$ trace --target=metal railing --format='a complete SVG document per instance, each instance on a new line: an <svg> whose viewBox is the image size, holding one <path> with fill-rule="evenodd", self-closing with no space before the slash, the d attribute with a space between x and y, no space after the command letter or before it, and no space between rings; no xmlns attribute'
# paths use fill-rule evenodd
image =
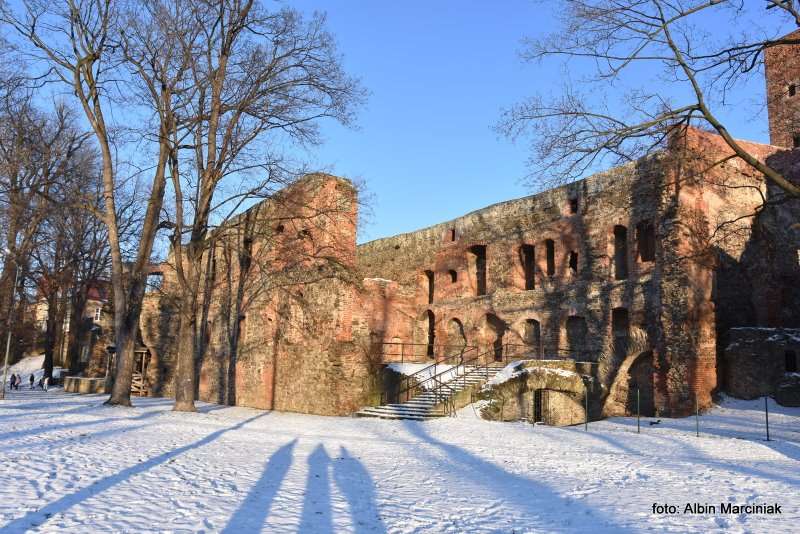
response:
<svg viewBox="0 0 800 534"><path fill-rule="evenodd" d="M381 344L381 363L423 363L429 361L439 362L457 357L464 351L475 348L467 345L442 345L422 343L386 342Z"/></svg>
<svg viewBox="0 0 800 534"><path fill-rule="evenodd" d="M411 374L403 376L395 389L381 393L381 404L406 402L425 391L433 391L437 400L442 399L442 389L448 392L448 398L457 391L449 385L458 383L459 379L463 390L469 378L478 374L488 377L490 369L505 365L513 360L577 360L575 352L564 349L552 349L544 353L538 347L522 344L505 343L501 345L494 345L481 351L475 346L458 347L462 350L457 354L448 354L444 350L434 357L433 363ZM420 346L429 347L425 344L386 343L394 349L403 345L414 347ZM440 345L441 349L453 348L453 345ZM453 375L445 379L448 374Z"/></svg>

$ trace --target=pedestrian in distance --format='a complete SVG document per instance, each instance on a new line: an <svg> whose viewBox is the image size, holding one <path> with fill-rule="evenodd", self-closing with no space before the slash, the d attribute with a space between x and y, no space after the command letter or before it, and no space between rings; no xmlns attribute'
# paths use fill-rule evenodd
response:
<svg viewBox="0 0 800 534"><path fill-rule="evenodd" d="M43 382L43 378L40 378L37 383L37 384L40 389L44 389Z"/></svg>
<svg viewBox="0 0 800 534"><path fill-rule="evenodd" d="M9 390L14 390L14 389L16 382L16 376L13 372L9 380Z"/></svg>
<svg viewBox="0 0 800 534"><path fill-rule="evenodd" d="M31 373L29 377L30 389L33 390L35 386L34 387L35 378L33 373Z"/></svg>
<svg viewBox="0 0 800 534"><path fill-rule="evenodd" d="M43 388L45 392L48 391L50 381L50 377L45 377L44 380L44 386Z"/></svg>

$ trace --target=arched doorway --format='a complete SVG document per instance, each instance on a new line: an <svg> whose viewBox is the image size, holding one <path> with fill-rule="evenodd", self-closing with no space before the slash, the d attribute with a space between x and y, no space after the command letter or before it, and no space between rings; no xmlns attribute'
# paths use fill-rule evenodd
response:
<svg viewBox="0 0 800 534"><path fill-rule="evenodd" d="M458 318L453 318L448 321L446 330L447 336L446 345L447 343L447 356L459 356L463 351L467 344L467 340L462 322Z"/></svg>
<svg viewBox="0 0 800 534"><path fill-rule="evenodd" d="M579 361L586 357L588 327L585 318L580 316L568 316L566 323L566 335L567 349L571 357Z"/></svg>
<svg viewBox="0 0 800 534"><path fill-rule="evenodd" d="M621 362L626 356L628 348L629 326L629 314L626 308L619 307L612 310L612 333L613 353L616 359Z"/></svg>
<svg viewBox="0 0 800 534"><path fill-rule="evenodd" d="M628 393L626 407L629 415L635 415L637 412L637 390L638 392L640 413L643 416L651 417L655 415L654 390L653 383L653 355L651 351L647 351L639 354L628 369Z"/></svg>
<svg viewBox="0 0 800 534"><path fill-rule="evenodd" d="M426 314L427 330L427 342L426 355L430 358L434 358L435 331L435 315L431 310L427 310L425 316Z"/></svg>
<svg viewBox="0 0 800 534"><path fill-rule="evenodd" d="M490 313L486 315L486 330L485 335L489 345L494 361L503 361L503 352L504 336L507 330L507 323L495 315Z"/></svg>
<svg viewBox="0 0 800 534"><path fill-rule="evenodd" d="M531 354L534 358L538 358L542 356L541 333L541 327L539 321L532 319L527 319L524 324L523 331L523 340Z"/></svg>

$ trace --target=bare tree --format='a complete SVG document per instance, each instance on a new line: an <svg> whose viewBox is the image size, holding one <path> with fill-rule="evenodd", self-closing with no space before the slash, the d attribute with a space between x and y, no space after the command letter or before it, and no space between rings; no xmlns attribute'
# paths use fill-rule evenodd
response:
<svg viewBox="0 0 800 534"><path fill-rule="evenodd" d="M87 158L86 144L88 136L75 127L75 116L63 105L57 105L54 112L50 114L39 111L31 105L30 96L14 97L10 95L2 101L4 105L0 113L2 128L0 138L0 203L5 231L5 241L13 262L5 262L7 281L14 277L10 264L25 265L28 272L44 255L50 258L52 267L49 288L53 290L52 299L56 299L59 284L55 282L55 271L60 271L61 255L57 252L48 255L44 249L60 249L65 242L61 235L53 235L51 230L62 221L54 216L57 201L79 176ZM53 302L48 333L55 335L57 327L61 324L56 316L58 307ZM46 359L46 369L49 374L52 369L52 349ZM10 288L3 286L8 296Z"/></svg>
<svg viewBox="0 0 800 534"><path fill-rule="evenodd" d="M196 391L196 363L200 356L203 322L198 323L204 292L203 272L208 242L206 238L211 224L226 220L248 197L266 198L293 180L297 173L287 171L276 148L282 142L307 144L319 142L318 123L322 118L331 118L345 124L351 123L354 108L363 99L363 92L356 81L344 73L332 36L325 31L324 17L317 15L306 21L293 9L267 10L258 2L225 0L218 2L193 2L193 14L201 30L198 41L187 39L183 47L191 58L193 91L181 95L192 112L180 126L188 131L191 157L185 162L178 158L171 161L172 185L175 192L175 224L172 245L179 288L180 328L175 390L177 410L193 410Z"/></svg>
<svg viewBox="0 0 800 534"><path fill-rule="evenodd" d="M132 261L126 263L122 245L117 197L123 179L118 176L114 148L113 126L108 119L113 103L111 96L115 87L126 87L130 72L122 66L126 58L120 54L122 3L105 0L66 0L62 2L26 0L20 9L0 5L0 21L13 29L20 42L17 46L19 52L45 71L38 76L42 80L55 80L67 87L83 111L99 147L103 190L103 218L108 231L111 255L111 280L113 291L114 319L117 359L109 404L129 406L136 336L151 256L160 221L166 184L166 168L171 149L169 130L163 130L170 115L160 117L154 137L158 138L155 161L148 184L147 198L138 241L132 254ZM169 102L168 87L155 96L163 102ZM120 117L125 115L124 108L118 110Z"/></svg>
<svg viewBox="0 0 800 534"><path fill-rule="evenodd" d="M736 0L564 0L559 3L561 26L556 33L527 41L523 53L524 59L536 61L555 56L575 61L586 61L595 74L565 87L557 98L534 97L509 109L496 128L512 138L527 137L531 139L533 180L539 184L552 185L576 179L609 159L616 163L630 161L661 149L675 130L693 125L716 131L733 153L791 198L800 196L800 186L786 178L783 172L760 159L734 137L720 118L719 112L738 87L760 71L766 49L778 46L800 45L800 37L797 33L782 37L788 29L800 27L800 4L794 0L766 0L759 2ZM700 24L704 16L728 16L746 20L746 28L736 35L717 26L705 31ZM608 103L608 97L617 93L635 71L640 77L644 71L655 81L646 85L640 82L622 94L620 103ZM668 88L680 95L668 98ZM599 102L596 95L607 97Z"/></svg>

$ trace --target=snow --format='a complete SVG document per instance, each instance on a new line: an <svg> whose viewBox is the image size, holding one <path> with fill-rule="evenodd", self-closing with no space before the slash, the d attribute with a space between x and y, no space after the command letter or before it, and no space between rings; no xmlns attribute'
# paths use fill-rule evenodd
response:
<svg viewBox="0 0 800 534"><path fill-rule="evenodd" d="M43 355L25 357L15 364L9 366L8 375L16 374L22 377L24 385L28 384L30 374L33 374L36 382L44 376L43 364L45 356ZM62 367L53 367L53 378L59 378L62 372ZM0 378L2 377L3 371L5 366L0 366Z"/></svg>
<svg viewBox="0 0 800 534"><path fill-rule="evenodd" d="M764 441L763 401L728 400L700 419L701 437L695 437L695 418L663 419L654 427L643 421L641 434L636 433L636 419L619 418L568 428L483 421L462 410L459 417L420 422L303 415L199 404L199 413L173 413L170 399L137 398L132 409L105 407L102 395L71 395L59 390L13 392L0 405L0 528L4 533L37 532L351 532L446 533L479 532L796 532L800 511L800 409L771 406L770 428L773 441ZM683 506L687 503L780 503L782 515L737 514L653 514L653 502Z"/></svg>
<svg viewBox="0 0 800 534"><path fill-rule="evenodd" d="M517 360L511 362L507 365L488 381L484 385L482 389L486 391L510 380L522 376L527 375L531 370L523 366L530 362L540 362L544 360ZM582 377L578 373L564 369L544 367L536 367L537 371L564 377ZM591 379L591 377L586 378Z"/></svg>
<svg viewBox="0 0 800 534"><path fill-rule="evenodd" d="M527 370L523 368L525 360L517 360L509 363L489 380L484 385L482 389L487 390L520 376L527 374Z"/></svg>
<svg viewBox="0 0 800 534"><path fill-rule="evenodd" d="M447 382L458 376L461 376L460 367L446 364L439 364L434 367L429 363L392 363L387 366L394 371L407 376L413 375L420 372L416 378L421 385L423 389L434 389L437 384L435 381L425 381L436 375L440 382ZM427 368L429 368L426 372L420 373Z"/></svg>

